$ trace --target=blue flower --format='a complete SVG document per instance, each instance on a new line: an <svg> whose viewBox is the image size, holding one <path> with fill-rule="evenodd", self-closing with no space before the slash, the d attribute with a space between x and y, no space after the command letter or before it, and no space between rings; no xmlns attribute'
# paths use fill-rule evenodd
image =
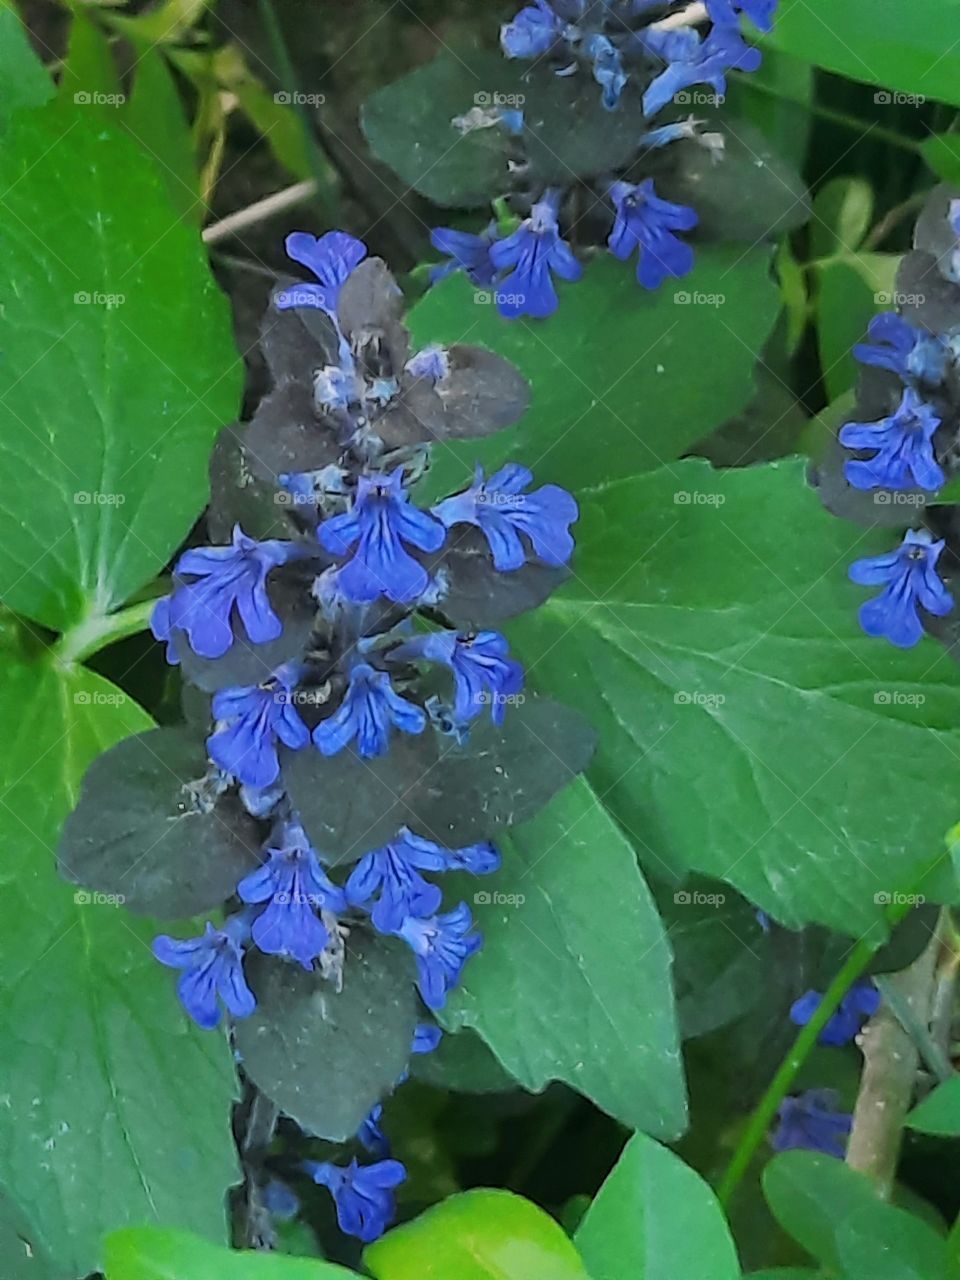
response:
<svg viewBox="0 0 960 1280"><path fill-rule="evenodd" d="M347 899L352 906L364 908L379 891L379 898L370 914L375 928L384 933L398 932L407 916L429 917L439 908L442 897L440 888L422 878L420 871L442 872L454 869L471 871L475 874L485 874L499 867L499 855L495 847L487 842L457 850L449 850L412 832L405 826L390 844L366 854L356 865L345 886Z"/></svg>
<svg viewBox="0 0 960 1280"><path fill-rule="evenodd" d="M237 894L243 902L250 904L268 904L252 924L252 938L261 951L267 954L291 957L308 970L327 944L329 934L317 914L318 908L342 913L348 906L343 891L332 883L320 866L317 855L299 823L290 822L285 825L279 846L266 848L270 861L245 877L237 886Z"/></svg>
<svg viewBox="0 0 960 1280"><path fill-rule="evenodd" d="M213 1029L219 1024L221 1015L218 998L235 1018L248 1017L255 1010L256 1000L245 980L242 964L242 944L247 938L250 926L242 916L235 916L228 919L220 930L207 921L202 937L180 940L164 935L157 937L152 944L153 955L165 966L185 970L177 988L179 998L188 1015L203 1029Z"/></svg>
<svg viewBox="0 0 960 1280"><path fill-rule="evenodd" d="M502 315L512 319L524 314L544 319L557 310L558 299L552 278L552 272L567 281L577 281L582 274L582 268L569 246L560 236L558 221L559 194L549 190L541 200L532 206L531 213L511 236L492 244L490 251L491 262L498 271L513 270L499 282L497 290L497 306Z"/></svg>
<svg viewBox="0 0 960 1280"><path fill-rule="evenodd" d="M708 14L713 22L722 26L738 26L738 12L742 12L760 31L767 32L772 30L774 16L780 0L706 0Z"/></svg>
<svg viewBox="0 0 960 1280"><path fill-rule="evenodd" d="M357 1139L367 1152L379 1158L387 1156L390 1150L390 1144L381 1127L383 1112L383 1103L376 1103L361 1124L357 1132Z"/></svg>
<svg viewBox="0 0 960 1280"><path fill-rule="evenodd" d="M434 1052L438 1047L443 1035L442 1029L435 1024L418 1024L415 1029L414 1035L411 1047L411 1053L417 1055L425 1055Z"/></svg>
<svg viewBox="0 0 960 1280"><path fill-rule="evenodd" d="M369 603L384 595L394 602L410 602L423 594L429 585L429 573L405 549L405 542L427 553L438 550L445 540L445 529L434 517L412 505L402 486L403 473L399 466L388 476L361 476L353 506L349 512L327 520L318 529L319 541L332 554L343 558L356 546L354 556L337 572L337 583L344 596L357 603Z"/></svg>
<svg viewBox="0 0 960 1280"><path fill-rule="evenodd" d="M547 0L535 0L535 4L522 8L512 21L503 25L500 32L500 39L503 52L508 58L533 59L546 53L568 32L568 26Z"/></svg>
<svg viewBox="0 0 960 1280"><path fill-rule="evenodd" d="M276 639L282 634L282 623L270 604L266 590L266 579L271 570L285 563L298 553L295 543L276 540L258 541L245 535L238 524L234 527L231 545L190 549L182 555L176 567L176 574L196 579L178 586L171 596L157 602L150 622L154 637L170 643L173 630L183 630L193 651L203 658L215 659L223 656L233 645L232 615L235 608L251 642L257 644Z"/></svg>
<svg viewBox="0 0 960 1280"><path fill-rule="evenodd" d="M876 1013L881 1001L880 993L869 979L857 983L848 991L834 1013L819 1034L818 1044L839 1047L850 1043L859 1032L865 1020ZM805 1026L816 1012L822 1001L822 994L811 989L793 1003L790 1010L791 1021L798 1026Z"/></svg>
<svg viewBox="0 0 960 1280"><path fill-rule="evenodd" d="M859 614L861 628L870 636L884 637L898 647L906 648L915 645L923 636L923 625L918 614L918 605L937 617L947 616L955 603L936 571L936 565L945 544L943 540L935 541L927 530L907 531L900 548L880 556L864 558L853 563L848 570L849 579L860 585L885 587L881 595L861 606Z"/></svg>
<svg viewBox="0 0 960 1280"><path fill-rule="evenodd" d="M497 632L487 631L471 634L444 631L422 636L401 645L391 656L398 660L424 659L445 664L452 669L455 685L454 719L461 724L473 719L489 704L493 723L502 724L509 699L520 693L524 684L524 673L521 664L508 656L509 646L506 638Z"/></svg>
<svg viewBox="0 0 960 1280"><path fill-rule="evenodd" d="M452 912L427 919L407 918L398 931L414 952L417 961L419 991L424 1002L430 1010L438 1010L445 1005L448 993L457 985L466 962L482 945L482 935L469 933L473 923L470 911L464 902Z"/></svg>
<svg viewBox="0 0 960 1280"><path fill-rule="evenodd" d="M897 490L919 487L932 492L945 484L945 475L935 458L932 439L941 421L933 409L923 401L914 389L907 387L895 414L871 423L849 422L840 429L839 440L845 447L877 450L869 460L849 459L844 464L844 476L855 489L864 490L880 487Z"/></svg>
<svg viewBox="0 0 960 1280"><path fill-rule="evenodd" d="M602 89L602 104L606 110L611 111L617 108L628 78L623 68L621 53L605 35L595 34L584 43L584 53L593 60L593 76Z"/></svg>
<svg viewBox="0 0 960 1280"><path fill-rule="evenodd" d="M388 674L377 670L365 663L357 663L351 672L346 694L337 712L317 726L313 733L313 742L325 756L335 755L356 738L358 755L368 758L384 754L388 750L390 725L408 733L418 734L425 728L427 716L421 707L401 697L394 691Z"/></svg>
<svg viewBox="0 0 960 1280"><path fill-rule="evenodd" d="M362 242L345 232L334 230L318 238L304 232L293 232L286 237L285 246L288 257L309 269L320 283L301 283L284 289L275 296L275 305L280 310L302 307L322 310L330 314L335 314L341 288L353 270L367 255L367 248Z"/></svg>
<svg viewBox="0 0 960 1280"><path fill-rule="evenodd" d="M446 348L435 344L425 347L408 360L405 366L405 370L411 377L429 380L435 384L441 382L450 374L450 357Z"/></svg>
<svg viewBox="0 0 960 1280"><path fill-rule="evenodd" d="M448 228L436 228L432 230L430 238L433 246L452 260L431 269L430 278L434 284L457 270L464 270L473 283L480 286L491 285L497 272L490 258L490 250L495 238L496 224L492 221L481 236Z"/></svg>
<svg viewBox="0 0 960 1280"><path fill-rule="evenodd" d="M248 786L260 789L270 787L279 777L279 763L276 744L278 739L291 749L298 750L308 745L311 737L290 696L296 683L295 673L288 667L280 670L266 683L256 686L223 688L213 696L212 707L216 730L206 741L211 759L223 770Z"/></svg>
<svg viewBox="0 0 960 1280"><path fill-rule="evenodd" d="M566 490L554 485L546 485L528 494L523 491L533 482L532 472L518 464L510 462L485 481L482 467L477 464L473 486L443 501L433 508L433 513L448 528L464 522L479 528L488 542L496 570L508 571L520 568L528 558L521 535L529 540L537 557L547 564L558 566L569 562L575 544L568 526L578 519L579 511L575 500Z"/></svg>
<svg viewBox="0 0 960 1280"><path fill-rule="evenodd" d="M785 1098L778 1110L779 1125L771 1137L771 1146L778 1152L795 1149L807 1149L843 1159L846 1143L852 1128L852 1116L835 1110L837 1095L831 1090L818 1089Z"/></svg>
<svg viewBox="0 0 960 1280"><path fill-rule="evenodd" d="M690 28L666 31L650 28L642 36L642 45L668 65L650 84L644 94L643 107L646 116L652 116L669 103L677 93L697 84L709 84L719 98L726 94L726 71L733 69L752 71L759 67L762 59L759 51L745 45L736 27L720 26L711 30L704 41Z"/></svg>
<svg viewBox="0 0 960 1280"><path fill-rule="evenodd" d="M609 191L617 215L607 244L612 253L621 260L628 260L639 247L640 253L637 268L637 280L647 289L657 289L667 276L678 278L690 273L694 264L694 250L672 233L678 230L689 230L697 225L698 217L694 209L662 199L655 194L653 178L649 178L637 185L620 181L613 183Z"/></svg>
<svg viewBox="0 0 960 1280"><path fill-rule="evenodd" d="M876 345L864 343L853 346L854 357L862 363L891 370L905 382L915 381L933 387L941 385L945 376L948 357L947 347L940 338L914 326L896 313L888 312L875 317L869 322L868 335Z"/></svg>
<svg viewBox="0 0 960 1280"><path fill-rule="evenodd" d="M339 1225L345 1233L356 1237L366 1244L380 1237L393 1220L395 1213L394 1189L406 1179L406 1169L397 1160L386 1160L361 1168L354 1158L345 1169L329 1163L306 1162L304 1167L315 1183L327 1187L334 1199Z"/></svg>

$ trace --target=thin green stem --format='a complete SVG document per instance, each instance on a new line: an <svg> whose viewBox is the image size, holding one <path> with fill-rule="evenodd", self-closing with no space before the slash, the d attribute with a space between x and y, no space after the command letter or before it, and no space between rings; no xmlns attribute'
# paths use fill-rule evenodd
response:
<svg viewBox="0 0 960 1280"><path fill-rule="evenodd" d="M147 629L156 600L151 598L131 605L113 614L89 617L64 634L54 648L55 657L61 664L68 665L77 663L117 641Z"/></svg>
<svg viewBox="0 0 960 1280"><path fill-rule="evenodd" d="M728 1205L768 1132L799 1070L815 1046L820 1033L850 988L865 971L883 940L868 936L858 942L829 986L812 1018L800 1031L792 1047L751 1116L718 1187L717 1194L724 1207ZM888 910L887 921L891 928L910 910L909 904Z"/></svg>

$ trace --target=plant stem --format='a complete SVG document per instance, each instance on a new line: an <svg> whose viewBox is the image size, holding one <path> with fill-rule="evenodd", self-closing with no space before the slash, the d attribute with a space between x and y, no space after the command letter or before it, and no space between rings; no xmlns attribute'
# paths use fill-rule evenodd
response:
<svg viewBox="0 0 960 1280"><path fill-rule="evenodd" d="M131 605L115 613L107 615L96 615L89 617L62 635L53 651L56 661L62 665L73 665L121 639L140 632L147 628L156 600L152 598Z"/></svg>
<svg viewBox="0 0 960 1280"><path fill-rule="evenodd" d="M820 1032L829 1020L850 988L864 972L883 941L869 934L858 942L829 986L812 1018L800 1031L793 1045L751 1116L717 1189L718 1196L724 1207L728 1205L769 1129L800 1068L816 1044ZM912 907L906 905L890 907L887 914L887 923L891 928L903 918Z"/></svg>

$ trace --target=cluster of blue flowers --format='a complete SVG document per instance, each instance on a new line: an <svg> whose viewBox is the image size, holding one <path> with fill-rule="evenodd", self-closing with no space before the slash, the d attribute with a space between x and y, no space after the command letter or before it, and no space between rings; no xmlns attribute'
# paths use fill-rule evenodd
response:
<svg viewBox="0 0 960 1280"><path fill-rule="evenodd" d="M770 1140L774 1150L809 1149L843 1159L852 1124L852 1116L837 1109L837 1096L833 1090L815 1089L785 1098L778 1111L778 1125ZM842 1047L850 1043L859 1033L865 1021L876 1013L881 1003L880 993L869 979L854 984L818 1035L818 1043L825 1046ZM818 1010L823 996L812 989L795 1001L790 1010L791 1020L798 1026L805 1026Z"/></svg>
<svg viewBox="0 0 960 1280"><path fill-rule="evenodd" d="M290 257L309 268L317 282L283 288L273 298L276 311L307 309L321 312L335 334L338 364L310 371L319 407L344 441L340 464L309 527L289 540L257 540L236 526L230 545L188 549L176 564L173 592L156 606L151 625L175 664L189 651L202 659L221 660L236 649L277 641L285 626L271 594L272 576L292 565L309 571L303 581L316 606L316 633L324 642L282 662L255 685L227 685L214 692L207 749L224 788L236 784L250 814L270 825L258 867L238 881L235 910L194 939L156 938L153 951L160 963L182 971L177 990L186 1012L204 1029L219 1025L223 1006L235 1020L251 1016L257 1004L243 968L250 948L321 974L354 928L402 938L413 954L420 998L428 1011L440 1011L481 941L465 902L443 912L441 887L431 878L453 870L488 875L501 865L497 847L486 841L453 850L404 825L386 845L364 852L341 884L332 880L284 789L283 753L317 752L317 760L349 750L366 760L387 754L395 735L449 733L462 743L481 714L500 725L524 683L524 672L499 632L444 629L413 633L409 616L419 605L442 606L446 586L441 552L457 531L478 530L497 573L512 574L529 562L561 567L572 555L577 503L553 484L533 489L531 472L513 463L488 476L478 467L471 486L426 510L415 505L410 488L423 469L423 446L405 451L385 466L372 405L388 406L397 394L398 379L384 375L377 387L338 318L340 290L366 256L364 244L339 231L317 238L297 232L286 241ZM380 1234L393 1216L393 1191L406 1175L397 1160L383 1159L371 1165L312 1164L306 1172L332 1192L342 1228L368 1242ZM407 361L406 374L442 394L449 367L447 352L433 347ZM370 1151L386 1154L377 1106L357 1137ZM439 1027L424 1022L410 1051L430 1052L440 1040ZM448 695L420 692L424 668L438 674ZM289 494L313 489L300 474L282 478Z"/></svg>
<svg viewBox="0 0 960 1280"><path fill-rule="evenodd" d="M943 462L956 432L956 413L951 403L951 384L956 370L956 345L951 334L934 332L894 311L876 316L869 326L869 341L854 347L854 354L870 374L879 369L893 385L884 391L897 401L893 411L873 422L848 421L839 431L839 443L854 454L843 461L843 476L852 489L872 493L875 501L888 505L902 494L914 500L937 493L948 481ZM849 567L849 578L858 585L882 587L881 594L863 604L859 615L862 628L869 636L882 637L902 649L918 644L925 630L922 612L943 619L954 609L954 600L937 570L946 543L925 528L907 529L899 546L887 553L858 560ZM954 265L960 260L960 200L951 200L946 219L955 247L937 264L947 280L960 279Z"/></svg>
<svg viewBox="0 0 960 1280"><path fill-rule="evenodd" d="M698 85L707 85L719 101L725 94L729 70L753 71L760 65L761 54L743 41L740 28L741 14L762 31L770 31L778 0L707 0L707 34L675 22L648 21L651 9L663 10L662 0L535 0L501 28L501 46L506 57L544 65L549 73L562 77L590 74L599 86L603 108L612 112L622 107L625 92L637 92L644 121L650 121L680 94ZM497 307L506 318L550 316L559 306L553 277L576 282L583 269L559 230L564 191L551 186L530 203L529 213L515 230L501 237L494 222L480 236L442 227L432 232L433 245L451 260L433 271L434 281L460 268L480 287L494 287ZM699 220L694 209L657 196L653 176L630 182L623 178L606 180L599 195L607 201L613 220L606 247L621 261L637 256L637 279L644 288L657 289L667 277L681 278L693 268L693 249L675 234L692 230ZM640 161L680 140L696 141L718 156L723 146L722 135L701 132L703 121L691 118L645 129L637 139ZM492 108L496 119L522 146L524 131L523 111Z"/></svg>

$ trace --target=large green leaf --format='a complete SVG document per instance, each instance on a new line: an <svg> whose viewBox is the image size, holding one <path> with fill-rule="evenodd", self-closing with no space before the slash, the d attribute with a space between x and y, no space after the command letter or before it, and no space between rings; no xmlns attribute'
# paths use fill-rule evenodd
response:
<svg viewBox="0 0 960 1280"><path fill-rule="evenodd" d="M639 1133L631 1139L586 1214L574 1237L594 1280L671 1280L680 1275L686 1280L738 1280L741 1274L736 1252L724 1215L712 1191L697 1173L671 1151Z"/></svg>
<svg viewBox="0 0 960 1280"><path fill-rule="evenodd" d="M914 0L909 4L896 0L781 0L771 38L776 47L817 65L859 81L885 86L903 93L960 105L960 45L955 36L960 27L960 0ZM879 102L893 100L890 94Z"/></svg>
<svg viewBox="0 0 960 1280"><path fill-rule="evenodd" d="M377 1280L535 1280L590 1280L577 1251L558 1224L534 1204L505 1190L477 1189L448 1198L408 1224L395 1229L365 1251L364 1263Z"/></svg>
<svg viewBox="0 0 960 1280"><path fill-rule="evenodd" d="M11 0L0 0L0 130L5 126L11 113L19 108L40 106L50 98L54 91L53 84L41 61L33 50Z"/></svg>
<svg viewBox="0 0 960 1280"><path fill-rule="evenodd" d="M106 613L156 573L188 530L207 498L206 457L217 428L236 413L240 373L230 335L226 304L213 283L196 234L179 223L162 178L148 155L101 111L55 103L15 118L0 150L0 187L4 192L0 241L0 304L4 318L4 355L0 377L0 457L11 482L0 510L0 535L4 548L0 587L7 605L53 628L63 629L89 613Z"/></svg>
<svg viewBox="0 0 960 1280"><path fill-rule="evenodd" d="M654 293L639 288L632 267L603 255L588 267L581 282L564 288L559 312L547 321L504 321L492 303L490 291L477 291L460 275L432 288L409 315L417 343L463 341L486 346L513 361L536 389L531 409L517 425L487 440L436 447L428 483L430 493L441 497L468 479L476 458L491 466L510 459L533 468L539 482L556 481L576 490L597 482L652 469L681 455L696 441L743 407L753 393L753 369L779 305L765 252L713 247L698 249L696 270L689 279L670 282Z"/></svg>
<svg viewBox="0 0 960 1280"><path fill-rule="evenodd" d="M37 1235L32 1223L27 1220L13 1198L0 1192L0 1255L3 1259L4 1269L4 1280L73 1280L73 1275L50 1258L45 1249L37 1243Z"/></svg>
<svg viewBox="0 0 960 1280"><path fill-rule="evenodd" d="M601 747L587 775L655 871L693 869L734 884L748 898L792 928L811 921L857 935L881 916L893 893L908 892L936 855L955 813L960 736L960 685L955 666L931 639L906 652L860 633L856 609L867 594L847 581L846 566L855 558L881 552L897 542L888 531L866 531L828 516L807 484L799 459L724 472L692 460L583 493L573 579L536 612L507 628L534 681L582 710L598 730Z"/></svg>
<svg viewBox="0 0 960 1280"><path fill-rule="evenodd" d="M763 1173L763 1188L771 1209L781 1226L827 1269L855 1280L945 1280L945 1244L930 1225L908 1212L879 1200L871 1180L835 1158L809 1151L792 1150L774 1157Z"/></svg>
<svg viewBox="0 0 960 1280"><path fill-rule="evenodd" d="M666 1138L677 1137L685 1122L684 1084L670 981L670 951L662 925L630 845L584 779L576 779L537 816L502 841L504 866L495 879L472 891L472 910L485 939L484 951L472 959L446 1017L452 1025L475 1027L514 1078L535 1091L554 1078L567 1082L624 1123Z"/></svg>
<svg viewBox="0 0 960 1280"><path fill-rule="evenodd" d="M239 1252L216 1246L187 1233L155 1228L134 1228L118 1231L109 1236L105 1245L106 1280L350 1280L356 1273L332 1263L313 1259L251 1252Z"/></svg>
<svg viewBox="0 0 960 1280"><path fill-rule="evenodd" d="M0 764L0 838L4 852L0 906L0 1044L0 1181L11 1187L38 1230L39 1242L73 1275L96 1269L103 1232L111 1228L154 1220L221 1237L225 1234L225 1194L237 1171L228 1119L235 1079L225 1038L193 1028L177 1006L172 976L155 962L149 948L155 929L83 890L77 892L57 877L53 852L62 822L76 800L82 774L92 759L123 736L150 726L148 716L116 687L84 669L56 670L51 663L17 663L4 669L0 702L6 729Z"/></svg>

